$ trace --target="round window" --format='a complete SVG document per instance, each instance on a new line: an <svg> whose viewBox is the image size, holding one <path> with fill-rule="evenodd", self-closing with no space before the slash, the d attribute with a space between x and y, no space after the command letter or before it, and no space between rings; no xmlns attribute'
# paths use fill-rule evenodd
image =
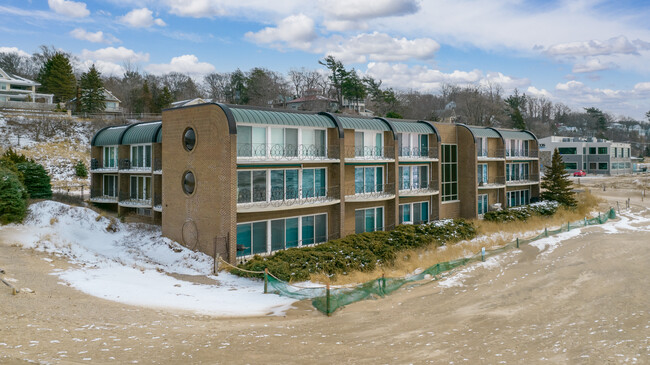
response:
<svg viewBox="0 0 650 365"><path fill-rule="evenodd" d="M191 128L189 128L185 130L183 137L184 148L188 151L192 151L195 146L196 142L196 136L194 130Z"/></svg>
<svg viewBox="0 0 650 365"><path fill-rule="evenodd" d="M184 175L183 180L183 189L186 194L189 195L193 194L193 193L195 189L195 179L194 175L191 171L187 171Z"/></svg>

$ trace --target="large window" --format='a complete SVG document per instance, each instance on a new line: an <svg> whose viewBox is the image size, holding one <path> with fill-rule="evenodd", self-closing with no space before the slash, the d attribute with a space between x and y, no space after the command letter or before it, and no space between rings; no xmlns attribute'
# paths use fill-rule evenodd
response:
<svg viewBox="0 0 650 365"><path fill-rule="evenodd" d="M131 168L151 168L151 145L135 145L131 147Z"/></svg>
<svg viewBox="0 0 650 365"><path fill-rule="evenodd" d="M488 183L488 165L486 164L478 164L477 167L477 181L479 185Z"/></svg>
<svg viewBox="0 0 650 365"><path fill-rule="evenodd" d="M478 195L478 214L481 215L487 212L488 210L488 195L486 194L480 194L482 195Z"/></svg>
<svg viewBox="0 0 650 365"><path fill-rule="evenodd" d="M117 182L118 184L118 176L116 175L104 175L103 178L103 194L104 196L113 197L117 197L118 187Z"/></svg>
<svg viewBox="0 0 650 365"><path fill-rule="evenodd" d="M130 181L130 198L137 200L151 200L151 177L145 176L131 176Z"/></svg>
<svg viewBox="0 0 650 365"><path fill-rule="evenodd" d="M558 152L562 155L577 154L577 148L575 147L560 147L559 149L558 147Z"/></svg>
<svg viewBox="0 0 650 365"><path fill-rule="evenodd" d="M400 224L422 224L428 222L429 210L429 202L419 202L417 203L400 204L399 209L399 220Z"/></svg>
<svg viewBox="0 0 650 365"><path fill-rule="evenodd" d="M598 154L600 155L604 154L608 154L608 148L606 147L598 147Z"/></svg>
<svg viewBox="0 0 650 365"><path fill-rule="evenodd" d="M383 132L367 131L355 131L355 157L365 157L370 156L383 157Z"/></svg>
<svg viewBox="0 0 650 365"><path fill-rule="evenodd" d="M398 133L398 149L400 157L428 157L428 134L404 133Z"/></svg>
<svg viewBox="0 0 650 365"><path fill-rule="evenodd" d="M506 181L525 181L529 180L529 163L510 163L506 165Z"/></svg>
<svg viewBox="0 0 650 365"><path fill-rule="evenodd" d="M326 242L327 240L327 214L312 215L278 219L257 222L241 223L237 225L237 256L246 256L254 254L263 254L285 249Z"/></svg>
<svg viewBox="0 0 650 365"><path fill-rule="evenodd" d="M608 163L598 163L598 170L608 170Z"/></svg>
<svg viewBox="0 0 650 365"><path fill-rule="evenodd" d="M508 207L514 207L529 204L530 198L530 190L518 190L516 191L511 191L507 192Z"/></svg>
<svg viewBox="0 0 650 365"><path fill-rule="evenodd" d="M597 150L596 147L589 147L589 154L591 155L595 155Z"/></svg>
<svg viewBox="0 0 650 365"><path fill-rule="evenodd" d="M360 209L355 211L355 233L373 232L383 230L383 207L375 207L377 208Z"/></svg>
<svg viewBox="0 0 650 365"><path fill-rule="evenodd" d="M415 165L411 166L399 166L399 190L407 190L426 189L428 186L428 166L424 165Z"/></svg>
<svg viewBox="0 0 650 365"><path fill-rule="evenodd" d="M442 147L442 179L441 183L442 187L442 201L449 201L458 200L458 175L457 164L458 166L457 157L457 145L444 144Z"/></svg>
<svg viewBox="0 0 650 365"><path fill-rule="evenodd" d="M275 158L286 157L290 158L295 157L322 157L326 156L326 130L322 129L274 127L237 126L237 157L262 157Z"/></svg>
<svg viewBox="0 0 650 365"><path fill-rule="evenodd" d="M313 168L311 169L282 169L260 170L238 170L237 177L238 199L238 203L262 202L306 198L321 197L327 195L326 181L326 168Z"/></svg>
<svg viewBox="0 0 650 365"><path fill-rule="evenodd" d="M360 194L369 193L380 192L384 191L383 178L383 167L379 166L374 167L355 167L355 194Z"/></svg>
<svg viewBox="0 0 650 365"><path fill-rule="evenodd" d="M117 147L115 146L104 146L103 151L104 152L103 165L104 168L116 168L117 166Z"/></svg>
<svg viewBox="0 0 650 365"><path fill-rule="evenodd" d="M529 155L529 140L507 139L506 142L506 151L508 156L518 156L525 157Z"/></svg>
<svg viewBox="0 0 650 365"><path fill-rule="evenodd" d="M577 170L577 163L572 163L566 162L568 163L564 163L564 168L567 170Z"/></svg>

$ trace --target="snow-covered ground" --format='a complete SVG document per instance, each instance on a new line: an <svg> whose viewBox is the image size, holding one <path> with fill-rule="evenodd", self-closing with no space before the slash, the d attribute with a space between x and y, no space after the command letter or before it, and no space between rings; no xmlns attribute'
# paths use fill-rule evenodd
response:
<svg viewBox="0 0 650 365"><path fill-rule="evenodd" d="M31 248L65 258L76 267L68 270L59 270L53 273L61 278L62 282L91 295L130 305L194 311L198 313L221 316L283 315L295 300L271 294L263 294L263 281L242 278L223 272L216 276L212 276L213 260L207 255L192 251L162 236L159 227L146 225L126 224L104 217L87 208L74 207L51 201L43 201L31 205L29 214L24 224L1 227L13 231L13 240L27 248ZM212 279L214 284L200 284L175 278L173 274L188 275Z"/></svg>

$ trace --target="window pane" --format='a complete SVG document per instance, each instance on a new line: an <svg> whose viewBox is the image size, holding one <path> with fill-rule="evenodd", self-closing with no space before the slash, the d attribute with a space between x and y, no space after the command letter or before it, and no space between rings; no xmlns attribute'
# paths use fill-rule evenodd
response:
<svg viewBox="0 0 650 365"><path fill-rule="evenodd" d="M286 128L285 131L285 138L286 136L285 145L285 156L297 156L298 148L298 129L292 128Z"/></svg>
<svg viewBox="0 0 650 365"><path fill-rule="evenodd" d="M298 171L296 168L291 170L286 170L286 199L295 199L299 197L299 190Z"/></svg>
<svg viewBox="0 0 650 365"><path fill-rule="evenodd" d="M139 167L143 167L144 155L144 146L139 146L138 149L138 162L137 166Z"/></svg>
<svg viewBox="0 0 650 365"><path fill-rule="evenodd" d="M271 220L271 250L274 251L284 249L285 241L285 219L279 219L277 220Z"/></svg>
<svg viewBox="0 0 650 365"><path fill-rule="evenodd" d="M284 170L271 170L271 200L284 200Z"/></svg>
<svg viewBox="0 0 650 365"><path fill-rule="evenodd" d="M365 210L356 210L355 213L355 233L361 233L365 232Z"/></svg>
<svg viewBox="0 0 650 365"><path fill-rule="evenodd" d="M253 156L267 156L266 137L266 128L260 127L253 127L252 130L252 145L251 143L252 148Z"/></svg>
<svg viewBox="0 0 650 365"><path fill-rule="evenodd" d="M137 197L137 177L133 176L131 176L130 181L130 198L132 199L136 199Z"/></svg>
<svg viewBox="0 0 650 365"><path fill-rule="evenodd" d="M411 205L409 204L404 204L406 205L402 205L403 211L403 221L408 223L412 222L411 219Z"/></svg>
<svg viewBox="0 0 650 365"><path fill-rule="evenodd" d="M244 224L237 224L237 256L245 256L251 254L251 224L248 223Z"/></svg>
<svg viewBox="0 0 650 365"><path fill-rule="evenodd" d="M420 156L428 156L428 135L424 134L426 135L420 135Z"/></svg>
<svg viewBox="0 0 650 365"><path fill-rule="evenodd" d="M413 223L416 224L420 224L422 220L421 215L421 205L420 203L416 203L414 204L413 205Z"/></svg>
<svg viewBox="0 0 650 365"><path fill-rule="evenodd" d="M366 209L365 212L365 231L367 232L371 232L375 231L375 209Z"/></svg>
<svg viewBox="0 0 650 365"><path fill-rule="evenodd" d="M315 195L318 196L325 196L326 194L326 181L325 170L326 169L323 168L319 169L315 169Z"/></svg>
<svg viewBox="0 0 650 365"><path fill-rule="evenodd" d="M315 144L315 130L307 129L303 129L302 132L302 144L306 146L303 146L307 148Z"/></svg>
<svg viewBox="0 0 650 365"><path fill-rule="evenodd" d="M314 243L314 216L306 216L302 218L302 245L308 245Z"/></svg>
<svg viewBox="0 0 650 365"><path fill-rule="evenodd" d="M252 128L249 126L237 126L237 156L248 157L252 156Z"/></svg>
<svg viewBox="0 0 650 365"><path fill-rule="evenodd" d="M364 154L364 149L363 138L364 140L363 132L355 132L355 156L363 156Z"/></svg>
<svg viewBox="0 0 650 365"><path fill-rule="evenodd" d="M315 215L315 239L316 243L320 243L328 241L327 240L327 215L325 214Z"/></svg>
<svg viewBox="0 0 650 365"><path fill-rule="evenodd" d="M314 192L315 194L314 187L314 169L305 169L302 173L302 196L305 197L315 197Z"/></svg>
<svg viewBox="0 0 650 365"><path fill-rule="evenodd" d="M323 130L316 130L315 133L315 142L314 140L316 155L319 156L325 156L326 152L326 147L325 149L326 144L325 139L325 131Z"/></svg>
<svg viewBox="0 0 650 365"><path fill-rule="evenodd" d="M286 231L285 235L286 243L286 248L294 247L298 247L298 218L289 218L285 220L285 227Z"/></svg>
<svg viewBox="0 0 650 365"><path fill-rule="evenodd" d="M267 201L266 194L266 171L253 171L253 202L262 201Z"/></svg>
<svg viewBox="0 0 650 365"><path fill-rule="evenodd" d="M364 192L364 168L357 167L356 169L355 167L355 194L359 194Z"/></svg>
<svg viewBox="0 0 650 365"><path fill-rule="evenodd" d="M381 208L376 208L376 230L381 231L379 230L383 230L383 208L379 207Z"/></svg>
<svg viewBox="0 0 650 365"><path fill-rule="evenodd" d="M421 221L425 223L429 221L429 207L428 202L422 202L420 207L421 211Z"/></svg>
<svg viewBox="0 0 650 365"><path fill-rule="evenodd" d="M377 133L375 139L376 155L379 156L383 156L382 141L382 135L381 133Z"/></svg>
<svg viewBox="0 0 650 365"><path fill-rule="evenodd" d="M372 192L376 191L375 180L375 176L376 168L372 167L364 168L365 172L365 192Z"/></svg>
<svg viewBox="0 0 650 365"><path fill-rule="evenodd" d="M238 203L244 203L251 202L251 171L238 171L237 177L238 191Z"/></svg>
<svg viewBox="0 0 650 365"><path fill-rule="evenodd" d="M267 251L267 221L262 221L264 222L259 222L253 223L253 254L266 253Z"/></svg>
<svg viewBox="0 0 650 365"><path fill-rule="evenodd" d="M377 191L384 191L383 182L383 168L381 167L377 167L376 170L376 181Z"/></svg>

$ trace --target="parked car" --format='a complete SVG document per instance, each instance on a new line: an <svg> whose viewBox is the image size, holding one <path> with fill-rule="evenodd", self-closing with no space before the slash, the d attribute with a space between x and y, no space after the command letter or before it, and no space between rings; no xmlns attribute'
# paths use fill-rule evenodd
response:
<svg viewBox="0 0 650 365"><path fill-rule="evenodd" d="M582 170L579 170L573 173L574 178L575 177L582 177L586 176L586 172Z"/></svg>

